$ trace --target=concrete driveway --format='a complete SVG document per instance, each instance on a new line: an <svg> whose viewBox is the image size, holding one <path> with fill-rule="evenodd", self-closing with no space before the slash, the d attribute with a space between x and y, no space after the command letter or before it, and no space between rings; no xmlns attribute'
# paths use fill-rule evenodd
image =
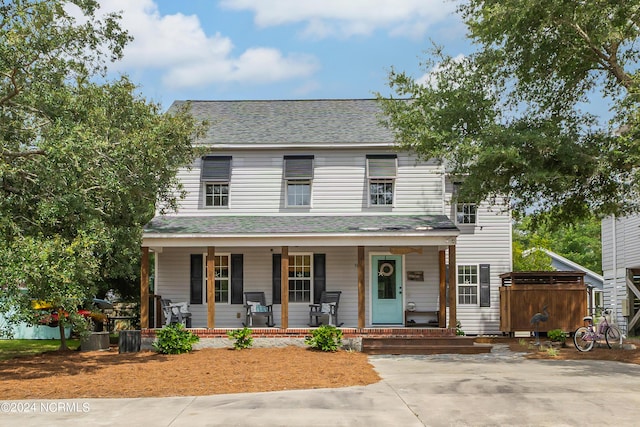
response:
<svg viewBox="0 0 640 427"><path fill-rule="evenodd" d="M39 426L108 426L112 425L147 426L404 426L633 426L640 425L640 366L611 362L589 361L550 361L526 360L521 355L505 351L497 351L491 354L460 356L371 356L370 360L383 379L379 383L362 387L192 397L141 399L88 399L49 401L0 401L0 425Z"/></svg>

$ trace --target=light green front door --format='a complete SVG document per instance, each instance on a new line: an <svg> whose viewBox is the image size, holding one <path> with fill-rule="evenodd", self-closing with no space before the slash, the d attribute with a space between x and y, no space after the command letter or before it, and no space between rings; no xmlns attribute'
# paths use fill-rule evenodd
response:
<svg viewBox="0 0 640 427"><path fill-rule="evenodd" d="M371 268L372 286L372 323L390 325L403 323L402 267L402 257L389 255L385 256L372 256Z"/></svg>

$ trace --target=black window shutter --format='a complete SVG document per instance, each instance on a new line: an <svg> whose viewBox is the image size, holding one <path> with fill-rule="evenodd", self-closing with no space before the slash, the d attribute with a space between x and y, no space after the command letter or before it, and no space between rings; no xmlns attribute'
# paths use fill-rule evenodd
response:
<svg viewBox="0 0 640 427"><path fill-rule="evenodd" d="M190 273L190 304L202 304L203 302L202 298L203 292L203 258L202 254L191 254Z"/></svg>
<svg viewBox="0 0 640 427"><path fill-rule="evenodd" d="M314 254L313 258L314 280L314 303L317 304L320 302L320 298L322 293L326 288L326 258L325 254Z"/></svg>
<svg viewBox="0 0 640 427"><path fill-rule="evenodd" d="M272 260L273 266L273 273L272 275L273 279L272 286L273 304L281 304L281 254L273 254Z"/></svg>
<svg viewBox="0 0 640 427"><path fill-rule="evenodd" d="M243 254L231 254L231 304L243 304Z"/></svg>
<svg viewBox="0 0 640 427"><path fill-rule="evenodd" d="M481 264L480 267L479 279L480 291L480 307L490 307L490 264Z"/></svg>

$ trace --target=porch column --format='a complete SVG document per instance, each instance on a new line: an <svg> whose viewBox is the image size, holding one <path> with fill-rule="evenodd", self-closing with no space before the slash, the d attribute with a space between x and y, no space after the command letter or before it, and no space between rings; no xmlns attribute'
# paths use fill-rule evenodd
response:
<svg viewBox="0 0 640 427"><path fill-rule="evenodd" d="M451 244L448 248L449 254L449 323L448 328L456 328L457 321L456 304L457 304L456 297L457 270L456 261L456 246Z"/></svg>
<svg viewBox="0 0 640 427"><path fill-rule="evenodd" d="M281 329L288 329L288 323L289 289L288 285L289 265L288 246L283 246L281 249Z"/></svg>
<svg viewBox="0 0 640 427"><path fill-rule="evenodd" d="M207 274L207 328L211 329L215 328L215 247L207 247L207 264L206 268Z"/></svg>
<svg viewBox="0 0 640 427"><path fill-rule="evenodd" d="M140 293L140 325L143 330L149 327L149 247L142 247L141 266Z"/></svg>
<svg viewBox="0 0 640 427"><path fill-rule="evenodd" d="M364 246L358 246L357 264L358 284L358 328L363 329L365 326L365 255Z"/></svg>
<svg viewBox="0 0 640 427"><path fill-rule="evenodd" d="M438 324L440 328L444 328L446 325L446 307L447 303L446 298L446 254L444 250L440 250L439 253L439 309Z"/></svg>

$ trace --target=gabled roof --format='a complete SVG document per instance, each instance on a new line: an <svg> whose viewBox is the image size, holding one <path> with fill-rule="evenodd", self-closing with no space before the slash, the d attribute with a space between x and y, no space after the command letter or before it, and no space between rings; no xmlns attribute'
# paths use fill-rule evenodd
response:
<svg viewBox="0 0 640 427"><path fill-rule="evenodd" d="M604 280L603 276L587 268L564 257L554 252L544 248L533 248L525 251L525 255L533 251L541 251L547 254L551 259L552 267L559 271L578 271L585 274L585 283L591 287L595 287L602 290L604 285Z"/></svg>
<svg viewBox="0 0 640 427"><path fill-rule="evenodd" d="M199 145L236 146L250 145L254 148L258 146L295 146L342 145L393 146L394 140L392 132L380 125L381 111L375 99L326 99L322 100L211 101L174 101L168 112L188 102L191 107L191 113L197 120L209 120L210 127L205 137L195 142Z"/></svg>

